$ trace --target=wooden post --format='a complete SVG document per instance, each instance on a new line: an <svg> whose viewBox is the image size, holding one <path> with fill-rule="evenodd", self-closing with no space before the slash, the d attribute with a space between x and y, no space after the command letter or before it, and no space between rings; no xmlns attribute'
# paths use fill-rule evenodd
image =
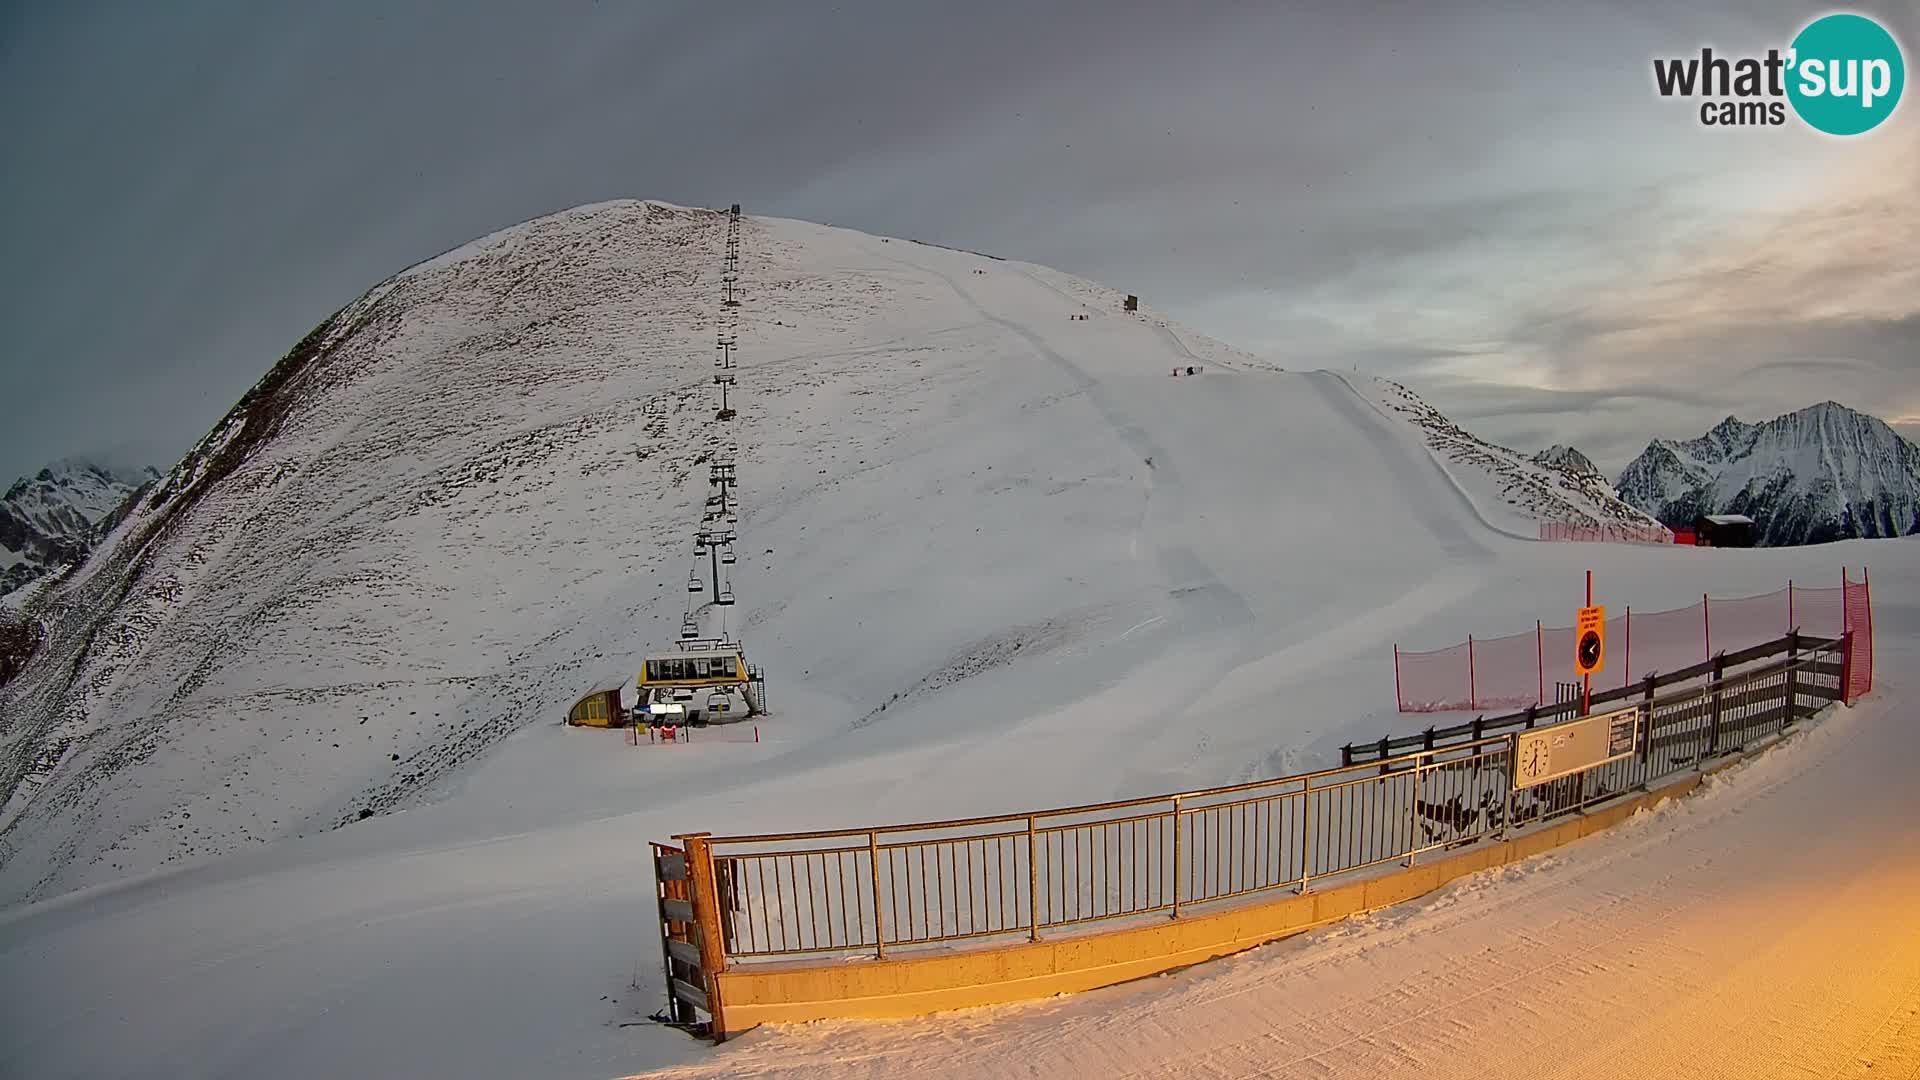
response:
<svg viewBox="0 0 1920 1080"><path fill-rule="evenodd" d="M1842 671L1840 676L1839 701L1850 708L1852 704L1850 697L1851 673L1853 658L1854 635L1852 631L1848 630L1843 632L1841 639Z"/></svg>
<svg viewBox="0 0 1920 1080"><path fill-rule="evenodd" d="M1706 649L1705 658L1710 660L1714 656L1711 643L1710 606L1710 597L1703 592L1703 621L1705 644Z"/></svg>
<svg viewBox="0 0 1920 1080"><path fill-rule="evenodd" d="M1722 693L1721 682L1724 672L1724 656L1714 657L1712 664L1712 688L1710 698L1710 729L1707 753L1704 757L1718 752L1722 706Z"/></svg>
<svg viewBox="0 0 1920 1080"><path fill-rule="evenodd" d="M1799 649L1799 636L1796 630L1790 630L1786 636L1788 665L1785 673L1786 695L1786 712L1781 724L1782 731L1797 720L1797 664Z"/></svg>
<svg viewBox="0 0 1920 1080"><path fill-rule="evenodd" d="M1397 642L1393 644L1396 703L1397 711L1406 711L1401 682L1400 663Z"/></svg>
<svg viewBox="0 0 1920 1080"><path fill-rule="evenodd" d="M1645 715L1646 731L1641 753L1643 766L1647 768L1648 784L1651 780L1651 768L1650 764L1651 748L1654 735L1654 720L1653 701L1656 691L1656 677L1651 672L1645 679L1643 711Z"/></svg>
<svg viewBox="0 0 1920 1080"><path fill-rule="evenodd" d="M1623 687L1631 685L1631 608L1629 604L1625 609L1623 632L1624 644L1624 660Z"/></svg>
<svg viewBox="0 0 1920 1080"><path fill-rule="evenodd" d="M683 842L687 858L690 890L695 917L704 986L708 1001L708 1011L712 1019L712 1034L716 1043L724 1041L727 1033L718 975L725 970L726 958L721 938L717 887L708 832L677 835L673 838Z"/></svg>
<svg viewBox="0 0 1920 1080"><path fill-rule="evenodd" d="M1470 633L1468 637L1469 655L1469 677L1470 681L1469 708L1477 708L1477 676L1475 667L1474 644L1473 638Z"/></svg>

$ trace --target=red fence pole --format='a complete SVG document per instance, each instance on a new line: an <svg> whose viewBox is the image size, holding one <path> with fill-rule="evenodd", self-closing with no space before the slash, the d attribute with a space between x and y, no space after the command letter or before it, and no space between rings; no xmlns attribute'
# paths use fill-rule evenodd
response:
<svg viewBox="0 0 1920 1080"><path fill-rule="evenodd" d="M1631 684L1631 607L1625 607L1624 638L1624 671L1623 686Z"/></svg>
<svg viewBox="0 0 1920 1080"><path fill-rule="evenodd" d="M1537 702L1544 705L1544 669L1543 646L1543 633L1540 620L1536 620L1536 650L1538 679Z"/></svg>
<svg viewBox="0 0 1920 1080"><path fill-rule="evenodd" d="M1788 609L1787 631L1791 632L1796 627L1795 612L1794 585L1791 578L1787 583Z"/></svg>
<svg viewBox="0 0 1920 1080"><path fill-rule="evenodd" d="M1475 667L1474 644L1471 633L1468 638L1469 654L1469 708L1477 708L1477 676Z"/></svg>
<svg viewBox="0 0 1920 1080"><path fill-rule="evenodd" d="M1863 579L1862 586L1865 605L1866 628L1867 634L1866 640L1867 680L1863 693L1870 693L1872 688L1874 643L1873 636L1873 614L1870 583L1870 575L1867 567L1863 566Z"/></svg>

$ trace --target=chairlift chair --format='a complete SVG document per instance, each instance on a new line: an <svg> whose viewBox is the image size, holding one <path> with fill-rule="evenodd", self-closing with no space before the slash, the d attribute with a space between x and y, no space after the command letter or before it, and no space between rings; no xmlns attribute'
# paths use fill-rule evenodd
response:
<svg viewBox="0 0 1920 1080"><path fill-rule="evenodd" d="M737 560L736 554L730 546L722 550L720 558L721 563L725 565L735 564Z"/></svg>
<svg viewBox="0 0 1920 1080"><path fill-rule="evenodd" d="M733 592L729 588L721 591L716 598L716 604L723 606L731 606L735 604L735 600Z"/></svg>
<svg viewBox="0 0 1920 1080"><path fill-rule="evenodd" d="M696 572L690 574L688 585L688 589L690 593L698 593L704 591L704 584Z"/></svg>
<svg viewBox="0 0 1920 1080"><path fill-rule="evenodd" d="M723 713L730 711L730 698L724 693L713 693L708 696L706 704L708 711L716 713Z"/></svg>

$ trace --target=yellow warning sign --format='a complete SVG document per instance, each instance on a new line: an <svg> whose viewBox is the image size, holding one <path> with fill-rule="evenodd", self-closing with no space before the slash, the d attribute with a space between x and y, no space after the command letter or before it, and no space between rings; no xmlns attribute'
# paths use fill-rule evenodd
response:
<svg viewBox="0 0 1920 1080"><path fill-rule="evenodd" d="M1579 609L1576 624L1576 652L1575 663L1577 674L1589 675L1603 671L1605 655L1605 606L1594 605Z"/></svg>

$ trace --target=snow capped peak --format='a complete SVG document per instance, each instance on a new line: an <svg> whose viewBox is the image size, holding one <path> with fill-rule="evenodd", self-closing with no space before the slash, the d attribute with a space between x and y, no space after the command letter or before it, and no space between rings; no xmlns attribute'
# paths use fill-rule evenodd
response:
<svg viewBox="0 0 1920 1080"><path fill-rule="evenodd" d="M1601 476L1600 471L1588 457L1575 448L1556 444L1534 455L1531 460L1538 464L1563 470L1577 476Z"/></svg>
<svg viewBox="0 0 1920 1080"><path fill-rule="evenodd" d="M1465 431L1403 385L1378 377L1368 383L1376 405L1403 416L1424 434L1429 449L1482 510L1487 519L1515 535L1536 536L1539 523L1563 523L1584 526L1655 526L1653 519L1621 500L1594 464L1576 449L1558 445L1532 456L1487 442Z"/></svg>
<svg viewBox="0 0 1920 1080"><path fill-rule="evenodd" d="M83 459L67 459L45 466L33 476L20 478L0 498L0 595L14 590L50 571L81 559L134 492L160 475L153 469L111 469Z"/></svg>
<svg viewBox="0 0 1920 1080"><path fill-rule="evenodd" d="M1656 440L1622 472L1618 485L1624 499L1671 525L1684 524L1704 513L1742 513L1756 520L1756 534L1765 544L1813 543L1845 538L1897 536L1920 532L1920 451L1883 421L1829 399L1761 423L1746 423L1730 416L1700 438L1684 441Z"/></svg>

